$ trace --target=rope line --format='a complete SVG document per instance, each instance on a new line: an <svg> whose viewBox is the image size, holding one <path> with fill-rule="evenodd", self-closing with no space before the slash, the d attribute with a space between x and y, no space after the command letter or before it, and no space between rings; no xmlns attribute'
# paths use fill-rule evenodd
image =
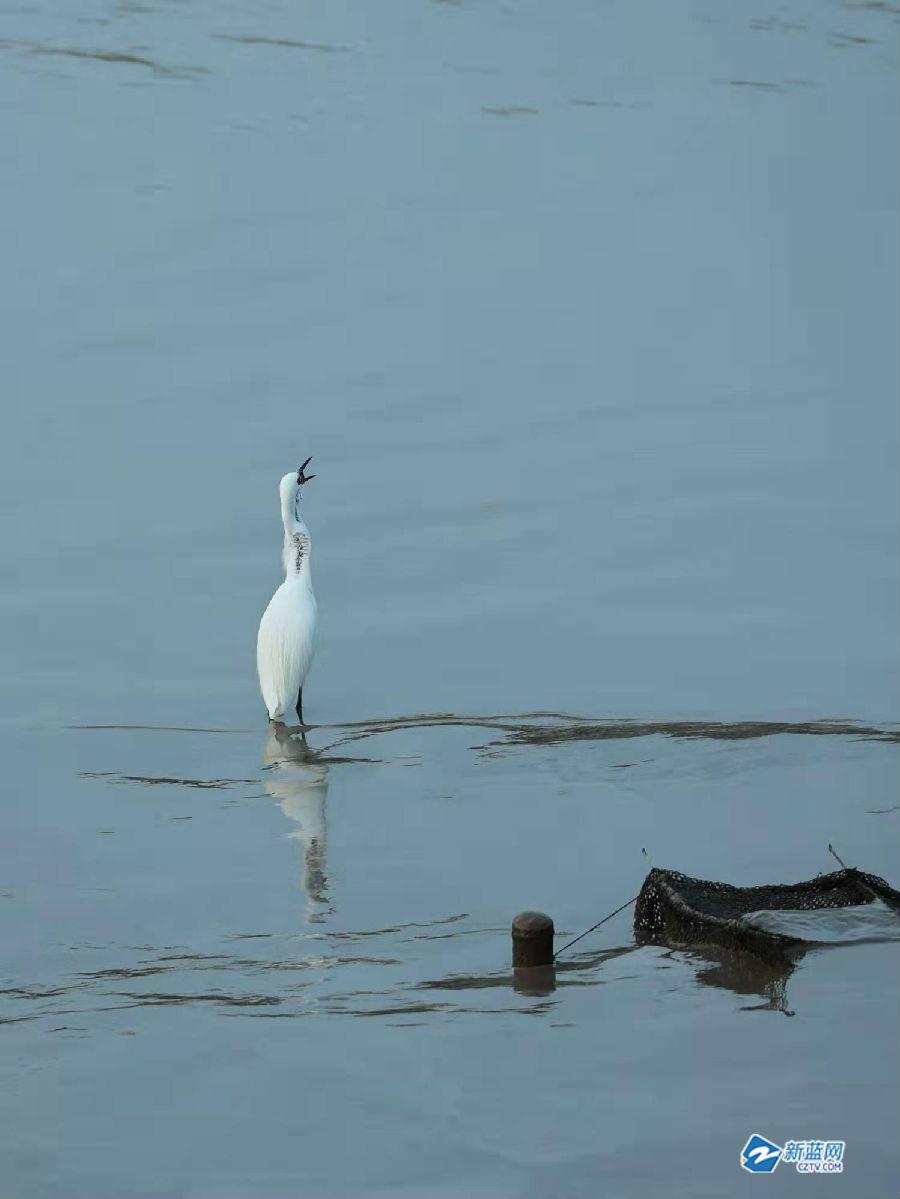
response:
<svg viewBox="0 0 900 1199"><path fill-rule="evenodd" d="M833 843L829 842L827 848L828 852L832 855L842 868L847 869L846 865L834 849L832 844Z"/></svg>
<svg viewBox="0 0 900 1199"><path fill-rule="evenodd" d="M576 943L624 910L632 904L636 902L638 895L636 895L569 942L560 949L555 952L553 956L554 961L564 952Z"/></svg>

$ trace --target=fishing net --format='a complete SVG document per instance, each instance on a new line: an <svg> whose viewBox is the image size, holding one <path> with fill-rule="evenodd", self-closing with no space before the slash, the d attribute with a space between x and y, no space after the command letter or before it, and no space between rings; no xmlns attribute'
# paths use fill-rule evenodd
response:
<svg viewBox="0 0 900 1199"><path fill-rule="evenodd" d="M850 868L818 876L810 880L794 884L739 887L724 883L693 878L675 871L653 868L646 877L636 902L634 921L635 936L639 941L679 945L714 944L749 952L768 960L782 959L798 949L816 943L812 940L765 929L746 922L747 915L763 911L806 911L830 908L842 908L882 901L900 917L900 894L880 877Z"/></svg>

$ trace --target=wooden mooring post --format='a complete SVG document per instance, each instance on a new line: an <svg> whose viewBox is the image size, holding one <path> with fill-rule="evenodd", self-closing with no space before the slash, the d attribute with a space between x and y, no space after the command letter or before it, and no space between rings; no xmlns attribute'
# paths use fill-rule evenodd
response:
<svg viewBox="0 0 900 1199"><path fill-rule="evenodd" d="M554 926L551 918L543 913L531 911L525 911L516 916L512 924L512 943L513 987L519 993L531 996L546 996L554 991L556 983L553 955Z"/></svg>
<svg viewBox="0 0 900 1199"><path fill-rule="evenodd" d="M552 919L544 913L532 911L525 911L518 914L512 922L512 964L514 968L547 966L553 964L554 925Z"/></svg>

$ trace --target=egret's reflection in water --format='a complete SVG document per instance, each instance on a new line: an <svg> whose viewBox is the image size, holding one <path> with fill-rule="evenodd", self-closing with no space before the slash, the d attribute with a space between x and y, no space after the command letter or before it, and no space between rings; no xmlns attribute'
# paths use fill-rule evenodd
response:
<svg viewBox="0 0 900 1199"><path fill-rule="evenodd" d="M327 872L327 836L326 803L328 787L328 765L308 743L302 730L274 723L270 729L263 756L264 765L263 784L266 793L278 801L283 812L296 826L288 835L302 845L302 885L306 898L306 916L311 923L321 921L332 909L329 902Z"/></svg>

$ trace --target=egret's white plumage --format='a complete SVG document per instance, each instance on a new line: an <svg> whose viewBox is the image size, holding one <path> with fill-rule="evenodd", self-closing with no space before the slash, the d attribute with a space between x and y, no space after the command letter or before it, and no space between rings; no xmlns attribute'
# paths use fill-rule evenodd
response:
<svg viewBox="0 0 900 1199"><path fill-rule="evenodd" d="M301 691L315 651L317 624L317 609L310 572L311 541L308 530L300 515L300 496L302 483L306 481L301 469L282 477L280 484L281 513L284 527L283 561L285 580L273 595L260 621L257 645L257 666L261 690L270 720L283 722L286 715L296 709L302 720Z"/></svg>

